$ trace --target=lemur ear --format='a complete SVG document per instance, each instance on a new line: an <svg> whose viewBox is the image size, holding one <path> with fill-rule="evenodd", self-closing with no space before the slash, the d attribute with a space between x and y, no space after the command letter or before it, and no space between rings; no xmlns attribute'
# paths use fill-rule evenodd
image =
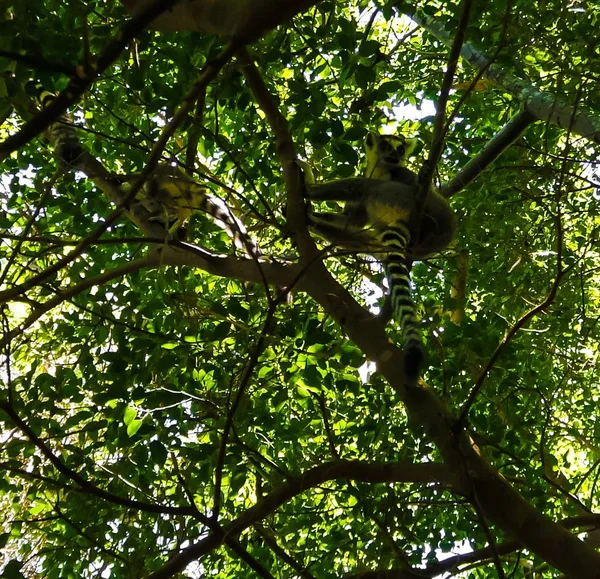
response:
<svg viewBox="0 0 600 579"><path fill-rule="evenodd" d="M379 136L377 133L370 131L367 135L365 139L365 144L366 148L371 149L374 147L379 138Z"/></svg>
<svg viewBox="0 0 600 579"><path fill-rule="evenodd" d="M410 155L414 150L418 144L419 140L415 138L406 138L405 141L406 153L406 157L410 156Z"/></svg>

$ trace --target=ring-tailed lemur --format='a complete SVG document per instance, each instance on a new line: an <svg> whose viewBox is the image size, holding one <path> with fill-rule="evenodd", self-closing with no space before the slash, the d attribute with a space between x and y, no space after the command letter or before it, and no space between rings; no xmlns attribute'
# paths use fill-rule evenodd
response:
<svg viewBox="0 0 600 579"><path fill-rule="evenodd" d="M243 224L220 199L210 194L210 189L187 176L180 168L166 164L159 164L136 194L135 201L148 211L150 221L160 221L165 225L166 237L177 237L181 239L185 236L185 226L194 212L201 211L211 216L233 239L236 245L256 257L260 256L260 251L255 243L249 236ZM83 161L86 153L81 144L70 115L65 112L48 129L47 134L59 162L69 170L81 168L85 174L85 165ZM139 175L135 174L121 175L112 173L109 180L127 194ZM56 98L55 94L42 90L37 98L43 108ZM90 175L91 180L96 176Z"/></svg>
<svg viewBox="0 0 600 579"><path fill-rule="evenodd" d="M402 329L405 354L406 375L412 379L417 379L424 357L424 350L415 314L415 306L410 294L409 260L426 258L446 248L452 240L455 228L454 216L446 200L434 188L427 193L418 239L411 242L410 230L418 189L417 175L404 166L416 142L401 135L391 136L369 133L365 141L367 161L366 177L345 179L317 185L307 184L307 197L313 201L344 201L345 205L342 213L308 213L309 225L313 231L337 246L372 254L383 262L387 275L393 312Z"/></svg>

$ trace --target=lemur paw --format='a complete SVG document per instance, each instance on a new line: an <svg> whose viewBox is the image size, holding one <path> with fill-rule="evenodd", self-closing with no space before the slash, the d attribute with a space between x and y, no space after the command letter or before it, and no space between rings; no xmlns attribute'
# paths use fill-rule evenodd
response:
<svg viewBox="0 0 600 579"><path fill-rule="evenodd" d="M304 185L311 185L315 183L315 178L311 167L309 163L302 160L298 159L294 162L299 168L302 173L304 180Z"/></svg>
<svg viewBox="0 0 600 579"><path fill-rule="evenodd" d="M420 184L427 179L430 173L430 164L428 160L425 160L421 166L418 175L418 183Z"/></svg>

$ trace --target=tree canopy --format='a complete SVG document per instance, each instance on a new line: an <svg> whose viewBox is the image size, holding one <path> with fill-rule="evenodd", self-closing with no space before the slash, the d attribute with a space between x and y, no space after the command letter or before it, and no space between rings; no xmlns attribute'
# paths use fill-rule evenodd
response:
<svg viewBox="0 0 600 579"><path fill-rule="evenodd" d="M296 577L409 578L443 576L600 578L599 449L600 230L598 153L600 145L600 13L595 5L573 2L448 2L229 0L46 2L0 2L1 317L0 476L0 577ZM386 279L375 257L339 250L309 235L298 158L310 165L318 182L361 175L364 137L372 130L414 136L420 141L409 166L421 176L420 199L431 181L449 199L458 221L456 239L442 255L412 265L412 277L428 358L419 384L405 383L400 328L386 316ZM134 199L109 181L116 174L130 176L139 189L159 163L177 164L242 220L261 255L250 255L208 216L195 212L184 240L170 239L161 225L133 207ZM72 168L58 162L46 130L70 114L85 152ZM31 90L32 79L58 97L41 111Z"/></svg>

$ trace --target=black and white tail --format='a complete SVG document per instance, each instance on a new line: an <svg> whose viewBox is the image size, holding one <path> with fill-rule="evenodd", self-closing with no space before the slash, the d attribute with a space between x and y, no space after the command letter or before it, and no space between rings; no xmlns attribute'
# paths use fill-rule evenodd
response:
<svg viewBox="0 0 600 579"><path fill-rule="evenodd" d="M387 227L378 237L381 243L387 250L383 260L390 289L390 296L394 318L398 321L402 330L404 351L405 374L409 379L414 380L418 378L424 358L424 348L416 318L415 306L410 293L410 280L406 254L406 250L410 239L410 235L407 225L401 221Z"/></svg>

